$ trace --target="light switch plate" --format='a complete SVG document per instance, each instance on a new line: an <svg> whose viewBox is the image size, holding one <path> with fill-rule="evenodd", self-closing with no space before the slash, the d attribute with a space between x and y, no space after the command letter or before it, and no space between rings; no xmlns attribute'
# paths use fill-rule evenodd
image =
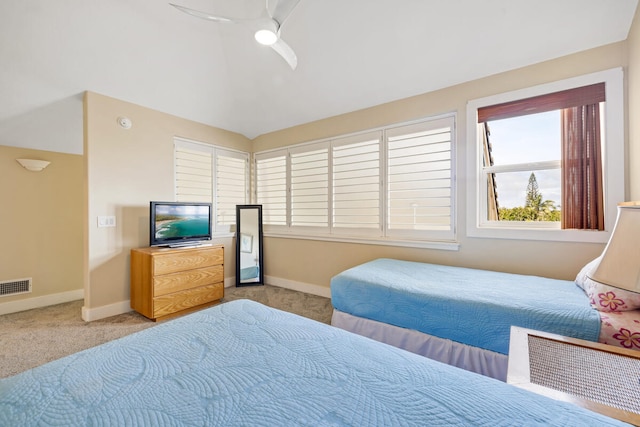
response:
<svg viewBox="0 0 640 427"><path fill-rule="evenodd" d="M116 217L114 216L98 216L97 219L97 225L99 228L108 227L115 227L116 225Z"/></svg>

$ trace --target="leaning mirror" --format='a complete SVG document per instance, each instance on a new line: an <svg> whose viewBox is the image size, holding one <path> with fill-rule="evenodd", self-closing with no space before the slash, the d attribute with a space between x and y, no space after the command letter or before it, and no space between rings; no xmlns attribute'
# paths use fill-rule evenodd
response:
<svg viewBox="0 0 640 427"><path fill-rule="evenodd" d="M236 286L263 285L264 283L263 277L262 228L262 205L236 205Z"/></svg>

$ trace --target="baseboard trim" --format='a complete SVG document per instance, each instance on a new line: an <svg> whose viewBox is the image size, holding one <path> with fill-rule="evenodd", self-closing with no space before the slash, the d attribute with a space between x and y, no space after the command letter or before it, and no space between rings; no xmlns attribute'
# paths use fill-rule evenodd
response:
<svg viewBox="0 0 640 427"><path fill-rule="evenodd" d="M319 296L331 298L330 288L317 285L270 276L265 276L265 283L271 285ZM126 313L132 310L130 306L130 300L127 300L107 305L93 308L82 307L82 319L88 322L98 320L117 315ZM225 278L224 284L225 288L235 286L235 277ZM48 305L80 299L82 299L82 295L63 301L54 302L28 308L36 308ZM2 305L0 305L0 314L4 314L2 311ZM21 308L13 311L20 311L25 310Z"/></svg>
<svg viewBox="0 0 640 427"><path fill-rule="evenodd" d="M117 315L126 313L132 310L130 304L130 300L123 301L98 307L89 309L89 308L82 306L82 319L87 322L98 320Z"/></svg>
<svg viewBox="0 0 640 427"><path fill-rule="evenodd" d="M293 290L323 297L329 298L331 297L330 288L322 286L301 282L294 281L277 277L265 275L264 280L266 284ZM235 277L225 278L225 288L234 287L236 284Z"/></svg>
<svg viewBox="0 0 640 427"><path fill-rule="evenodd" d="M265 276L265 283L271 285L293 290L306 293L323 297L330 298L331 296L330 288L309 283L299 282L281 278L270 276Z"/></svg>
<svg viewBox="0 0 640 427"><path fill-rule="evenodd" d="M79 300L84 299L84 292L83 288L78 290L70 291L42 296L23 299L4 303L0 303L0 315L8 314L38 308Z"/></svg>

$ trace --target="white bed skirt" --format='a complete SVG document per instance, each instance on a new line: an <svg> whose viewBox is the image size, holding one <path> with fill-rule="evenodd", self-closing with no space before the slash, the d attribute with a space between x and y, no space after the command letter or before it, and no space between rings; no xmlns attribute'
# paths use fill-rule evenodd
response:
<svg viewBox="0 0 640 427"><path fill-rule="evenodd" d="M411 352L470 371L501 380L506 381L508 362L508 356L502 354L429 335L420 332L354 316L334 309L332 317L331 324L337 327Z"/></svg>

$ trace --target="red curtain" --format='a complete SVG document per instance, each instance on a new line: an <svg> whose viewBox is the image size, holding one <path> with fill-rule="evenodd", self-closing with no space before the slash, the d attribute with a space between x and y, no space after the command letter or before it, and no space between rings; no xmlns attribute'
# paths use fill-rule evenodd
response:
<svg viewBox="0 0 640 427"><path fill-rule="evenodd" d="M568 108L563 108L562 113L562 229L581 229L604 230L604 216L603 187L599 108L599 104L594 104Z"/></svg>

